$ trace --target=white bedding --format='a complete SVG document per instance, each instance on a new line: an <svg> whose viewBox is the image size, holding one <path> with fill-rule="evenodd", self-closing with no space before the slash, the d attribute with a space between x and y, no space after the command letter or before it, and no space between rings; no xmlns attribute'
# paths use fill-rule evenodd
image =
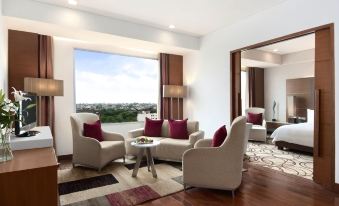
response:
<svg viewBox="0 0 339 206"><path fill-rule="evenodd" d="M296 124L286 125L279 127L272 133L271 137L273 138L273 142L278 141L283 141L300 145L311 147L313 148L313 139L314 131L313 122L309 122L311 123L302 123Z"/></svg>

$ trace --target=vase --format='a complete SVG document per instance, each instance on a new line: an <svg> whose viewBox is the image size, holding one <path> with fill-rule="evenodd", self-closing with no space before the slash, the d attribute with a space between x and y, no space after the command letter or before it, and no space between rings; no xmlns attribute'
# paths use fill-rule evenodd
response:
<svg viewBox="0 0 339 206"><path fill-rule="evenodd" d="M13 154L11 148L10 143L11 127L7 128L0 129L0 162L5 162L13 159Z"/></svg>

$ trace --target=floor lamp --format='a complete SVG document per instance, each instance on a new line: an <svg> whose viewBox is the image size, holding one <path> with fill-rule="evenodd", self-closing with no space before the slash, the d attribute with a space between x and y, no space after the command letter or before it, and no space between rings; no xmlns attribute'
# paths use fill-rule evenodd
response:
<svg viewBox="0 0 339 206"><path fill-rule="evenodd" d="M182 98L186 97L187 91L187 87L182 85L163 85L163 97L166 98L170 98L171 100L171 113L170 118L173 118L173 98L176 98L178 101L178 105L177 103L178 108L177 115L177 119L181 118L180 117L179 112L180 114L180 106L179 102L180 98Z"/></svg>
<svg viewBox="0 0 339 206"><path fill-rule="evenodd" d="M38 112L39 118L39 122L40 126L42 124L41 113L41 97L44 96L49 97L49 100L51 100L51 97L56 96L63 96L63 80L48 79L38 78L33 78L28 77L24 78L24 88L25 92L29 92L34 93L39 97L39 108ZM49 115L48 124L51 128L52 121L51 117L52 112L52 108L53 107L49 106Z"/></svg>

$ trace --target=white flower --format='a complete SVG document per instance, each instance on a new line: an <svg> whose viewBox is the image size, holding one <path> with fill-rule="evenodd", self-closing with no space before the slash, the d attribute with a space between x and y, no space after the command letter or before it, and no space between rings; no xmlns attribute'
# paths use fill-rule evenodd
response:
<svg viewBox="0 0 339 206"><path fill-rule="evenodd" d="M14 96L16 102L24 101L28 100L32 100L30 98L26 97L23 96L27 93L25 93L19 90L18 92L14 87L12 87L14 91L12 93Z"/></svg>

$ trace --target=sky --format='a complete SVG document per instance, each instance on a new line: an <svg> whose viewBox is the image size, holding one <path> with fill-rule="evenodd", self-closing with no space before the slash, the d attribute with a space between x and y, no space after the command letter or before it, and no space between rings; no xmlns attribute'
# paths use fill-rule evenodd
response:
<svg viewBox="0 0 339 206"><path fill-rule="evenodd" d="M158 103L159 84L158 81L159 68L159 64L158 60L135 57L114 54L76 49L74 51L75 60L76 98L76 103L132 103L136 102L141 103Z"/></svg>

